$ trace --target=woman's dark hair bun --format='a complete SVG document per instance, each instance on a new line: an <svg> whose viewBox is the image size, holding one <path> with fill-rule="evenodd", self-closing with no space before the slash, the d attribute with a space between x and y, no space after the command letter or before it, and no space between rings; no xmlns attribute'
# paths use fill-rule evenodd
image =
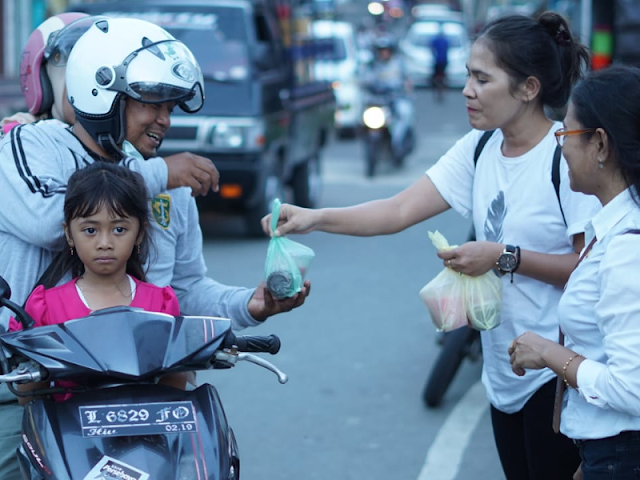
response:
<svg viewBox="0 0 640 480"><path fill-rule="evenodd" d="M538 23L545 28L554 40L556 44L563 47L570 46L573 41L571 34L568 29L568 26L565 19L557 13L548 11L541 14L538 19Z"/></svg>

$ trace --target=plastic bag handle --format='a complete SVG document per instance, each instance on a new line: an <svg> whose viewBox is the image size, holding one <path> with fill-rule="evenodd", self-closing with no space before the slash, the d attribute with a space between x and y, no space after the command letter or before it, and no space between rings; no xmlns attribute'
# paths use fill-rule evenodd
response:
<svg viewBox="0 0 640 480"><path fill-rule="evenodd" d="M276 230L279 218L281 205L279 198L275 198L273 202L272 210L271 227L271 231L273 232Z"/></svg>

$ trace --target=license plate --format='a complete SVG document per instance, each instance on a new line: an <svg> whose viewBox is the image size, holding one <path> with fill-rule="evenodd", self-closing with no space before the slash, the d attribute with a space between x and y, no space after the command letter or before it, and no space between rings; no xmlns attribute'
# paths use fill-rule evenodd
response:
<svg viewBox="0 0 640 480"><path fill-rule="evenodd" d="M197 432L197 427L195 416L195 410L192 401L172 402L81 406L79 412L83 437L104 437L129 436Z"/></svg>

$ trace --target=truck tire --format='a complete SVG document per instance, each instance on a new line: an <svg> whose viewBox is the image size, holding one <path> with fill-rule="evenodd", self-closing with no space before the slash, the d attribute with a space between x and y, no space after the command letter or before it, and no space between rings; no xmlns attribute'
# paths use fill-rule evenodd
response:
<svg viewBox="0 0 640 480"><path fill-rule="evenodd" d="M428 408L434 408L440 405L443 397L454 378L462 362L469 352L470 346L480 333L468 327L461 327L446 334L441 350L437 360L433 365L430 375L423 391L423 399Z"/></svg>
<svg viewBox="0 0 640 480"><path fill-rule="evenodd" d="M251 237L262 237L267 238L263 230L260 222L263 217L271 211L274 199L277 198L284 202L284 187L280 177L276 175L272 175L267 178L263 197L259 203L245 212L244 218L247 234Z"/></svg>
<svg viewBox="0 0 640 480"><path fill-rule="evenodd" d="M319 204L321 192L321 171L320 156L317 150L307 161L295 167L292 178L293 202L297 205L306 208L314 208Z"/></svg>

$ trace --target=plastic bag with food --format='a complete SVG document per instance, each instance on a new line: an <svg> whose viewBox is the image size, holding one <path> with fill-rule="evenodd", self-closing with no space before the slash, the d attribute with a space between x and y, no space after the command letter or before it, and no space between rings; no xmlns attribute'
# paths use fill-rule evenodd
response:
<svg viewBox="0 0 640 480"><path fill-rule="evenodd" d="M501 320L502 302L502 281L493 270L474 277L455 272L452 268L445 267L435 278L422 288L419 294L430 312L433 323L439 331L449 331L468 325L478 330L489 330L498 326ZM429 237L434 245L439 251L453 248L442 234L437 231L429 232Z"/></svg>
<svg viewBox="0 0 640 480"><path fill-rule="evenodd" d="M265 264L265 278L266 286L275 299L280 299L291 297L300 292L310 264L315 255L311 248L282 236L273 236L269 242ZM271 230L275 231L279 216L281 203L279 199L274 199L271 221Z"/></svg>
<svg viewBox="0 0 640 480"><path fill-rule="evenodd" d="M459 328L468 324L465 301L465 286L463 276L446 266L441 272L421 289L419 294L428 309L437 331L449 331ZM429 237L438 251L457 247L451 246L443 235L437 232L428 232Z"/></svg>

